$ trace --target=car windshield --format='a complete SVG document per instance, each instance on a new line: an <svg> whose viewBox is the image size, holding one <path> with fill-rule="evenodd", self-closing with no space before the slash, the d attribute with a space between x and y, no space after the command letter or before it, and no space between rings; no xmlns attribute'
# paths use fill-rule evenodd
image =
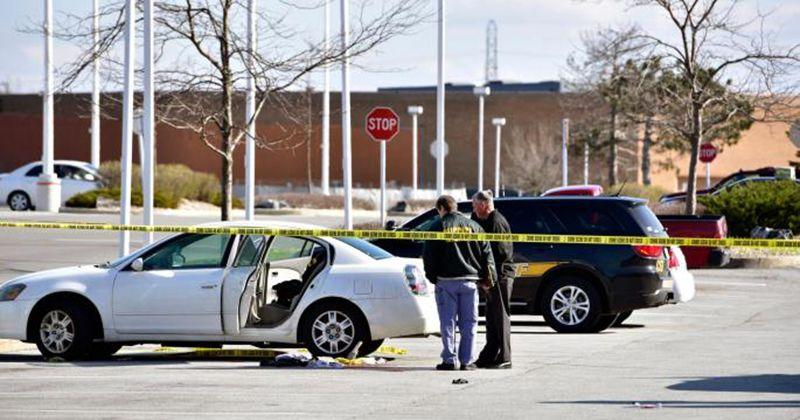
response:
<svg viewBox="0 0 800 420"><path fill-rule="evenodd" d="M392 254L368 242L358 238L346 237L337 237L338 240L347 244L374 259L379 260L392 257Z"/></svg>
<svg viewBox="0 0 800 420"><path fill-rule="evenodd" d="M103 263L95 265L100 268L112 268L116 267L124 262L129 256L127 255L114 260L105 262Z"/></svg>

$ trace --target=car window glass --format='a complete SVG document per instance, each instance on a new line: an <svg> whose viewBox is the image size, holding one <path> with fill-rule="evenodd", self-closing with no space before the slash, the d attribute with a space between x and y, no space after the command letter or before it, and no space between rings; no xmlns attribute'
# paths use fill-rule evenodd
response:
<svg viewBox="0 0 800 420"><path fill-rule="evenodd" d="M262 248L266 242L266 238L262 235L249 235L241 238L237 256L234 262L234 266L239 267L255 266L257 264L258 258Z"/></svg>
<svg viewBox="0 0 800 420"><path fill-rule="evenodd" d="M606 209L591 207L576 207L559 206L553 209L554 213L566 229L566 233L571 234L600 235L618 235L626 233L622 227L610 214Z"/></svg>
<svg viewBox="0 0 800 420"><path fill-rule="evenodd" d="M371 243L359 238L339 237L338 240L347 244L374 259L379 260L392 257L392 254Z"/></svg>
<svg viewBox="0 0 800 420"><path fill-rule="evenodd" d="M548 210L543 208L539 209L528 206L515 206L507 209L498 209L506 218L509 223L512 232L517 233L523 233L546 234L554 233L558 226L558 224Z"/></svg>
<svg viewBox="0 0 800 420"><path fill-rule="evenodd" d="M28 171L25 175L25 176L30 177L38 177L42 172L42 165L36 165Z"/></svg>
<svg viewBox="0 0 800 420"><path fill-rule="evenodd" d="M302 257L310 255L313 244L309 241L301 238L278 236L273 240L267 253L267 261L271 262Z"/></svg>
<svg viewBox="0 0 800 420"><path fill-rule="evenodd" d="M144 270L153 270L222 267L230 235L215 235L187 234L165 244L144 259Z"/></svg>

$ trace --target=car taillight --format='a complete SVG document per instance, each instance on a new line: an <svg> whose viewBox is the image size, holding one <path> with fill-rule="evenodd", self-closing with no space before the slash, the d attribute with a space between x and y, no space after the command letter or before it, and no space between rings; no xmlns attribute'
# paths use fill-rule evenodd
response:
<svg viewBox="0 0 800 420"><path fill-rule="evenodd" d="M637 255L644 258L655 259L661 258L663 255L663 247L656 245L634 245L633 248Z"/></svg>
<svg viewBox="0 0 800 420"><path fill-rule="evenodd" d="M668 266L670 269L679 267L679 261L675 253L671 248L668 248Z"/></svg>
<svg viewBox="0 0 800 420"><path fill-rule="evenodd" d="M428 292L428 282L420 269L414 265L407 265L404 270L405 276L410 292L415 295L426 295Z"/></svg>

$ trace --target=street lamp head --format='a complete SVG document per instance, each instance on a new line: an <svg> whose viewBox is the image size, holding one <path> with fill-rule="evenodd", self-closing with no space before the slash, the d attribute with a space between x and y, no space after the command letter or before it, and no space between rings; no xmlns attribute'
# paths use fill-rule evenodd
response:
<svg viewBox="0 0 800 420"><path fill-rule="evenodd" d="M475 86L473 89L473 93L477 96L486 96L490 95L491 91L490 87L488 86Z"/></svg>
<svg viewBox="0 0 800 420"><path fill-rule="evenodd" d="M408 114L413 115L419 115L423 114L423 107L421 106L408 106L407 110Z"/></svg>
<svg viewBox="0 0 800 420"><path fill-rule="evenodd" d="M492 124L496 126L504 126L506 123L506 119L504 118L493 118L492 120Z"/></svg>

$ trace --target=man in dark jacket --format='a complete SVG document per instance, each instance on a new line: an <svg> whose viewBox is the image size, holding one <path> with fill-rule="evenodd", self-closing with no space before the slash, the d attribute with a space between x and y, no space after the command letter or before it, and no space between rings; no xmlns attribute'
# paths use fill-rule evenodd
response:
<svg viewBox="0 0 800 420"><path fill-rule="evenodd" d="M494 281L494 264L490 244L485 241L455 241L429 240L424 245L423 258L426 277L436 285L436 299L440 322L441 335L443 344L442 363L436 366L436 370L457 370L456 358L460 364L461 370L473 370L476 366L472 363L478 313L478 283L483 288L488 289ZM436 208L440 216L430 227L428 231L463 233L478 233L483 231L480 226L457 211L457 204L454 198L446 194L437 199ZM461 335L457 356L455 334L456 321Z"/></svg>
<svg viewBox="0 0 800 420"><path fill-rule="evenodd" d="M491 241L491 248L497 271L497 283L486 293L486 343L475 364L481 368L511 368L510 325L510 296L512 291L515 272L512 258L513 254L513 244L509 242L499 242ZM473 207L472 219L476 222L488 233L510 233L511 229L505 217L494 208L493 197L491 191L479 191L472 197Z"/></svg>

